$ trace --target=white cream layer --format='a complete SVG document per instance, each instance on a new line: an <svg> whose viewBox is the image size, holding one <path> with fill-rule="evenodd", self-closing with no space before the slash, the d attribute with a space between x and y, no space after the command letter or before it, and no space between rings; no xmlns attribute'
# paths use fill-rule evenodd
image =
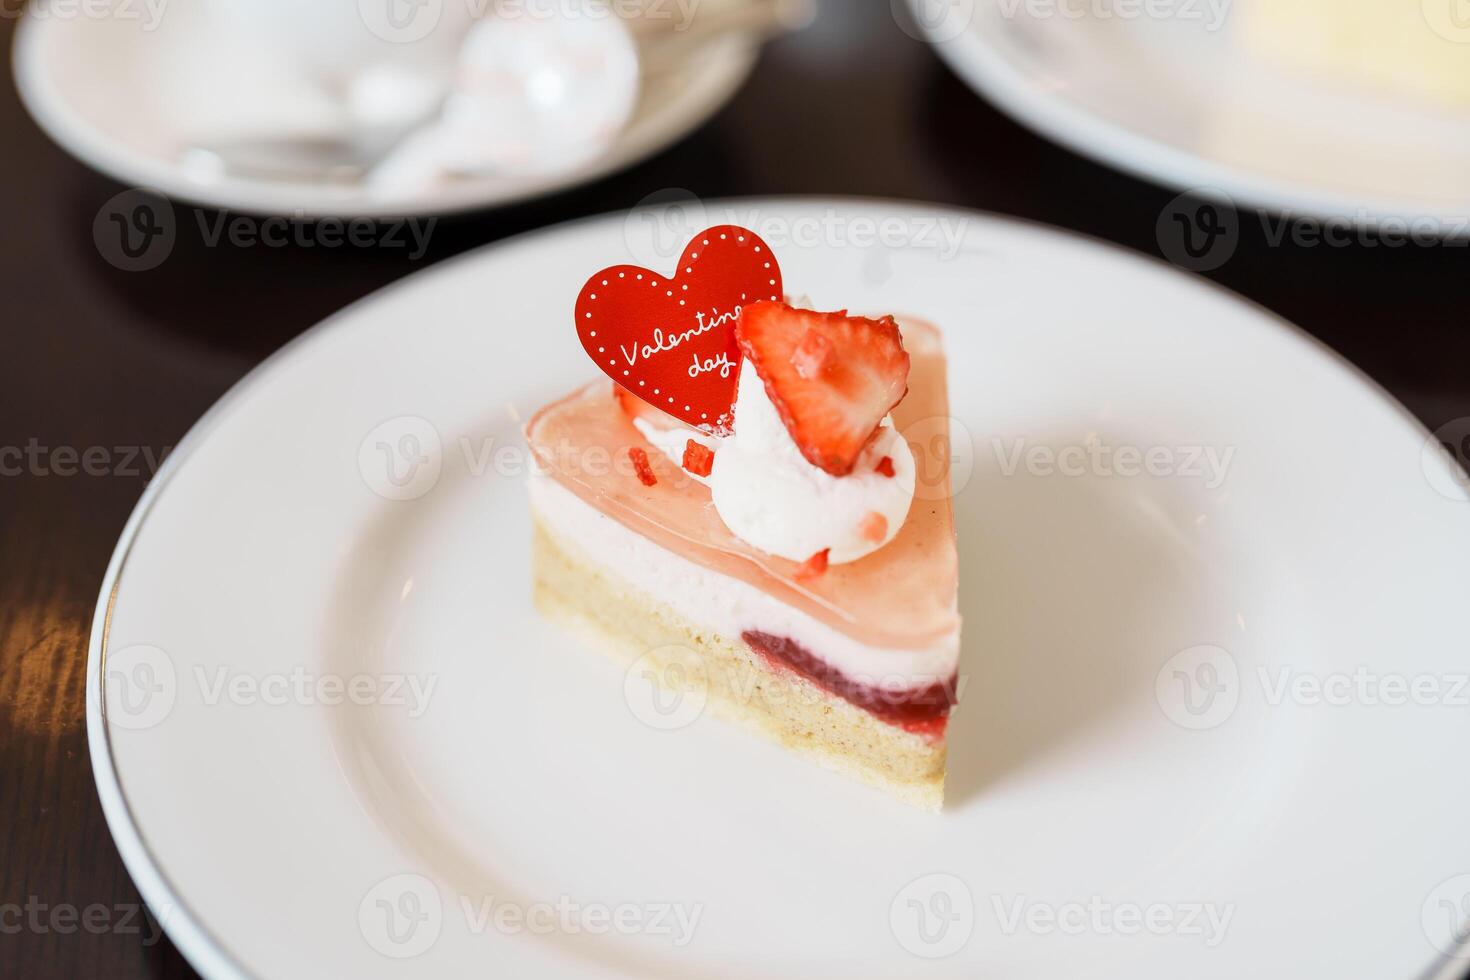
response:
<svg viewBox="0 0 1470 980"><path fill-rule="evenodd" d="M635 589L668 606L684 618L729 639L738 640L744 631L755 630L788 638L850 680L885 691L904 692L947 681L955 674L959 650L958 630L923 649L894 649L868 646L747 583L713 571L668 550L597 510L547 475L534 473L529 480L531 506L540 521L558 538L578 548L585 557L605 567Z"/></svg>

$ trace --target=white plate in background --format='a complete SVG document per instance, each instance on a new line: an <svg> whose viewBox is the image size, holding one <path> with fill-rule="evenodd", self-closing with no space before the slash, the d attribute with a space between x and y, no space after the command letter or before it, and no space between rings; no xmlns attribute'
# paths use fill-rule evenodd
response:
<svg viewBox="0 0 1470 980"><path fill-rule="evenodd" d="M1076 152L1162 184L1291 215L1373 226L1391 218L1436 235L1470 236L1470 110L1423 103L1350 86L1331 86L1260 63L1232 33L1232 3L1188 0L1159 5L1170 17L1138 16L1149 5L985 0L907 0L909 22L971 87L1024 124ZM1136 12L1133 16L1100 16L1115 6Z"/></svg>

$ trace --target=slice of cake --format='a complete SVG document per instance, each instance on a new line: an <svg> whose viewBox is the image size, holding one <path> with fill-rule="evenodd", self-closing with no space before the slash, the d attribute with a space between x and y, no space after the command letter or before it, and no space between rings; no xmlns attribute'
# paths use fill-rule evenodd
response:
<svg viewBox="0 0 1470 980"><path fill-rule="evenodd" d="M948 437L945 363L937 330L924 324L809 311L767 300L741 308L732 333L740 354L731 424L699 429L664 413L617 384L598 381L542 409L525 430L539 469L531 478L536 602L546 615L580 627L626 663L642 659L665 684L695 678L714 713L746 723L790 748L927 808L942 804L947 718L955 700L960 621L956 607L957 557L948 489Z"/></svg>

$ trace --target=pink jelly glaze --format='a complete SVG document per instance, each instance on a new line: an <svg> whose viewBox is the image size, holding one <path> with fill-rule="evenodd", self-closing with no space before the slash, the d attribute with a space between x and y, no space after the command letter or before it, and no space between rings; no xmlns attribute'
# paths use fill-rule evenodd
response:
<svg viewBox="0 0 1470 980"><path fill-rule="evenodd" d="M858 561L832 566L819 577L798 581L794 575L801 564L760 552L733 535L718 517L709 490L649 445L614 398L606 381L597 381L542 409L527 423L526 438L538 462L554 479L600 511L673 552L721 574L749 583L866 645L899 650L923 648L955 632L960 622L955 606L958 562L949 497L948 406L944 357L937 329L911 320L902 323L905 346L911 357L909 393L891 414L898 430L908 435L918 464L918 490L902 529L889 544ZM658 483L646 487L639 482L627 453L632 446L647 449Z"/></svg>

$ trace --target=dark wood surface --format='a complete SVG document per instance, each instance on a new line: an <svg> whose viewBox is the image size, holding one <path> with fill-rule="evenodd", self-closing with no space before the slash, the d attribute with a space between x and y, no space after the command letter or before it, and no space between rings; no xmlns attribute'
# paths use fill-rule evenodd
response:
<svg viewBox="0 0 1470 980"><path fill-rule="evenodd" d="M439 221L423 258L413 262L402 249L209 246L196 228L217 215L177 206L179 237L166 261L149 271L123 272L106 261L93 236L94 218L121 187L63 154L30 121L9 84L0 95L0 188L0 276L4 293L0 346L0 451L11 446L0 481L0 902L20 906L27 919L17 933L0 924L0 977L164 977L193 975L168 942L136 919L138 896L113 847L95 794L83 723L85 657L91 615L110 552L155 461L226 388L272 350L339 307L417 268L507 235L576 217L628 208L654 192L683 187L702 197L772 193L866 195L939 202L1017 215L1077 230L1157 257L1159 216L1177 194L1073 155L1021 128L968 90L931 52L897 28L887 0L827 0L814 27L771 45L749 85L711 122L654 160L588 187L511 209ZM1275 245L1255 214L1242 212L1238 249L1210 277L1296 322L1359 365L1431 427L1470 414L1470 340L1462 289L1470 248ZM103 927L66 929L66 912L101 904ZM6 63L15 4L6 4Z"/></svg>

